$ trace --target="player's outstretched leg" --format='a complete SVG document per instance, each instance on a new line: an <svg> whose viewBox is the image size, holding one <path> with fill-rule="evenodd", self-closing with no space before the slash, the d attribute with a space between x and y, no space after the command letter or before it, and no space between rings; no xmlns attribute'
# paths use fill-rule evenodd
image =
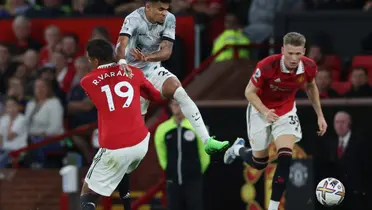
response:
<svg viewBox="0 0 372 210"><path fill-rule="evenodd" d="M197 106L189 96L181 85L179 81L174 77L172 77L167 79L163 85L162 90L163 93L166 97L175 99L180 106L181 109L186 118L188 119L198 135L202 140L205 146L205 151L209 154L226 149L229 145L229 141L223 141L223 142L215 140L214 137L210 137L207 129L205 125L202 117Z"/></svg>
<svg viewBox="0 0 372 210"><path fill-rule="evenodd" d="M225 152L224 159L224 163L226 164L230 164L237 158L235 157L240 157L241 159L252 167L258 170L262 170L265 169L268 164L268 157L258 158L254 157L252 149L250 148L244 147L245 143L244 139L240 138L237 138L233 145Z"/></svg>
<svg viewBox="0 0 372 210"><path fill-rule="evenodd" d="M277 166L274 175L272 185L272 193L270 201L268 210L278 210L279 208L280 200L285 190L287 181L289 177L290 166L292 159L292 151L294 144L295 140L295 136L291 135L282 135L277 138L275 142L277 147Z"/></svg>

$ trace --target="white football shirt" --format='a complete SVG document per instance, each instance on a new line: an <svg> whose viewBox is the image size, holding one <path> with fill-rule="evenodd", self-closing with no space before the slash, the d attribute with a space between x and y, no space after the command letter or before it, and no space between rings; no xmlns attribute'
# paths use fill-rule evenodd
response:
<svg viewBox="0 0 372 210"><path fill-rule="evenodd" d="M145 74L145 75L149 73L154 70L154 67L160 65L160 62L149 62L135 61L133 57L130 54L130 49L136 48L141 50L145 54L149 54L154 53L160 50L160 45L163 40L168 40L173 42L175 40L176 18L172 13L168 12L168 13L163 24L154 24L148 21L145 15L145 8L141 7L130 14L126 17L123 24L120 32L120 36L126 36L130 37L128 45L125 51L125 59L127 60L128 64L136 67L142 70Z"/></svg>

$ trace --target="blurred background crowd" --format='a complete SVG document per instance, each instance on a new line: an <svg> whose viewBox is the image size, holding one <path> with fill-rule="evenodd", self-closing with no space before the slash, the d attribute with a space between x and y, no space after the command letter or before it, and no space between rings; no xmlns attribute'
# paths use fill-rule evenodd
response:
<svg viewBox="0 0 372 210"><path fill-rule="evenodd" d="M62 134L69 130L97 121L96 109L90 104L79 82L92 69L84 53L85 44L74 33L64 33L54 24L45 28L43 40L36 40L31 34L31 19L36 18L55 18L113 16L123 16L144 5L144 0L2 0L0 6L0 28L2 19L12 19L12 32L17 40L13 42L0 42L0 167L10 167L11 161L7 153L33 143L39 142L47 138ZM177 15L193 15L202 30L200 59L203 60L219 51L227 44L272 44L276 15L284 12L322 11L353 10L368 13L372 11L372 0L366 0L173 0L170 11ZM361 42L362 50L359 54L347 57L338 55L331 43L332 37L325 33L317 31L308 38L306 55L318 62L319 70L316 79L321 98L367 98L372 96L372 35L366 36ZM26 167L41 168L61 167L65 151L74 151L81 156L81 165L87 165L92 159L95 149L92 143L92 130L85 133L69 137L60 142L49 145L41 151L37 150L23 155L20 164ZM172 58L163 64L181 79L188 75L184 63L184 44L181 38L177 36ZM240 49L238 53L240 58L258 60L272 53L268 48L258 50ZM111 37L104 25L95 27L91 33L91 39L104 39L114 44L118 37ZM341 137L346 135L351 124L351 116L347 115L339 116L336 132ZM214 59L215 63L233 60L233 51L227 48ZM298 98L306 98L304 91L299 91ZM341 147L346 148L347 142L340 140ZM71 27L77 27L71 21Z"/></svg>

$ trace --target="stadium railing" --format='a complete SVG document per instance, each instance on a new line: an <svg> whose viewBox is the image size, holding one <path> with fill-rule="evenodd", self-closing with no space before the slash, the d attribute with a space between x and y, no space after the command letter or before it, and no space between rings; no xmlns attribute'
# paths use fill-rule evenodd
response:
<svg viewBox="0 0 372 210"><path fill-rule="evenodd" d="M19 168L18 162L21 155L23 153L38 149L49 144L61 141L66 138L78 134L83 133L91 129L97 128L97 123L92 123L90 124L84 125L77 128L69 131L61 135L55 136L36 143L31 144L27 146L11 152L9 154L12 158L12 168ZM212 55L202 62L199 67L193 70L182 82L182 86L187 86L194 79L196 75L206 70L209 65L213 62L218 55L227 49L234 49L234 54L233 59L239 59L239 49L246 49L269 48L274 48L278 46L274 45L268 45L250 44L248 45L226 45L221 49L213 55ZM136 210L142 205L149 202L158 192L164 192L165 184L165 180L163 177L159 182L148 190L143 196L132 203L132 209ZM111 210L112 201L110 197L106 197L103 202L103 210ZM149 129L150 131L154 131L157 125L161 123L162 119L166 119L166 112L163 112L163 116L160 118L159 122ZM64 203L68 201L67 196L63 194L61 197L61 203ZM65 209L67 205L61 205L61 209ZM165 201L163 199L162 203L163 205ZM166 103L164 100L164 104Z"/></svg>

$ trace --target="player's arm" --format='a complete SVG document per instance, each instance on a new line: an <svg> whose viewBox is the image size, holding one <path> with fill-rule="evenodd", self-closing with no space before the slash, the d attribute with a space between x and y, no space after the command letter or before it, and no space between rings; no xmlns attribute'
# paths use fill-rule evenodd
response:
<svg viewBox="0 0 372 210"><path fill-rule="evenodd" d="M321 106L319 94L319 91L315 81L315 77L317 70L316 65L314 62L315 69L312 69L315 71L312 71L307 79L307 82L305 86L305 90L309 99L310 100L317 115L318 119L318 124L319 128L318 132L317 132L319 136L323 136L325 133L327 129L327 124L324 117Z"/></svg>
<svg viewBox="0 0 372 210"><path fill-rule="evenodd" d="M129 37L125 35L120 35L118 39L116 49L115 48L117 59L118 61L123 60L125 60L125 50L127 46L129 41Z"/></svg>
<svg viewBox="0 0 372 210"><path fill-rule="evenodd" d="M319 92L318 88L315 82L315 79L312 79L312 81L306 83L305 88L306 93L313 106L314 109L318 117L324 117L322 110L320 101Z"/></svg>
<svg viewBox="0 0 372 210"><path fill-rule="evenodd" d="M124 22L120 31L120 33L115 50L117 58L119 62L119 64L126 64L125 55L125 50L128 45L129 41L130 38L137 28L138 24L138 20L133 17L127 17L124 21Z"/></svg>
<svg viewBox="0 0 372 210"><path fill-rule="evenodd" d="M261 72L260 68L256 68L256 69L249 82L245 90L245 96L248 101L262 114L264 114L268 112L269 110L262 102L260 98L258 97L257 92L263 85L264 81L264 77Z"/></svg>
<svg viewBox="0 0 372 210"><path fill-rule="evenodd" d="M164 61L169 59L172 53L173 45L173 40L163 40L161 43L160 50L154 53L150 54L145 57L145 60L149 62L153 62Z"/></svg>
<svg viewBox="0 0 372 210"><path fill-rule="evenodd" d="M172 53L174 40L175 40L175 36L176 20L175 16L171 14L170 13L165 22L165 28L162 34L162 40L161 44L160 49L159 51L152 54L146 55L145 58L146 61L153 62L164 61L169 59Z"/></svg>

